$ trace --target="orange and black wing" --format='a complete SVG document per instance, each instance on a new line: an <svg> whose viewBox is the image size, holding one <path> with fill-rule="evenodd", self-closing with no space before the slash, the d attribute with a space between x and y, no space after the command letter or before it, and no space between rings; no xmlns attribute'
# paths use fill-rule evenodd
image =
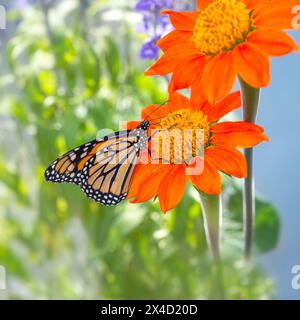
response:
<svg viewBox="0 0 300 320"><path fill-rule="evenodd" d="M80 186L87 196L95 201L105 205L116 205L127 197L131 183L133 174L140 157L140 153L147 145L145 141L147 137L143 130L129 131L121 131L100 140L95 140L82 145L66 153L51 164L45 172L45 177L47 181L58 183L74 183Z"/></svg>
<svg viewBox="0 0 300 320"><path fill-rule="evenodd" d="M71 150L63 155L57 159L49 166L45 172L45 177L46 181L57 183L74 183L80 185L81 181L81 172L86 162L100 149L111 143L113 141L127 135L127 131L120 131L110 136L106 136L99 140L94 140L84 144Z"/></svg>
<svg viewBox="0 0 300 320"><path fill-rule="evenodd" d="M100 149L94 156L87 161L82 171L81 178L82 182L81 187L88 197L89 197L95 201L105 205L116 205L127 197L135 169L140 157L141 149L137 148L135 144L139 141L137 137L127 137L126 139L122 139L114 142L104 149Z"/></svg>

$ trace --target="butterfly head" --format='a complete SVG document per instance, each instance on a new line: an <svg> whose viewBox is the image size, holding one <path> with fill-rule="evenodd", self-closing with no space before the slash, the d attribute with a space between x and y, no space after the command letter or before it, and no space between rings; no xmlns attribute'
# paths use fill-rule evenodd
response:
<svg viewBox="0 0 300 320"><path fill-rule="evenodd" d="M139 127L140 128L143 130L147 131L151 125L150 121L146 120L145 120L143 121L142 121Z"/></svg>

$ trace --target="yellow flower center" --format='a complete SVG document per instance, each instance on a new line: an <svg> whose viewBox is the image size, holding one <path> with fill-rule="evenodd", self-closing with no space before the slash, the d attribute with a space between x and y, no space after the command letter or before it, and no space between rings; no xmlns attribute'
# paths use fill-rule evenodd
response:
<svg viewBox="0 0 300 320"><path fill-rule="evenodd" d="M202 53L206 55L214 55L231 50L240 43L244 42L248 34L251 30L251 12L241 0L216 0L199 13L194 29L193 35L191 39L199 50Z"/></svg>
<svg viewBox="0 0 300 320"><path fill-rule="evenodd" d="M155 156L164 161L173 164L188 164L192 158L202 155L205 146L209 143L210 135L210 126L207 117L201 111L197 112L192 111L189 109L181 109L164 117L160 122L156 132L153 136L152 141L152 146Z"/></svg>

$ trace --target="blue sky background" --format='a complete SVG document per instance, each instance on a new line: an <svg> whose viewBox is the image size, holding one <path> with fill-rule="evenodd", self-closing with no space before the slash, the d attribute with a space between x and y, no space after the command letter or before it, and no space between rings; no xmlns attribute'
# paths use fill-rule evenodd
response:
<svg viewBox="0 0 300 320"><path fill-rule="evenodd" d="M291 286L292 275L291 270L293 266L300 263L300 139L300 53L272 59L272 79L270 87L262 91L258 122L265 127L271 142L263 144L256 149L255 169L256 173L256 187L257 191L276 206L280 213L282 228L280 243L273 252L261 258L263 264L270 275L274 277L278 286L280 298L289 299L300 299L300 291L293 290ZM300 35L298 30L291 33L296 41L300 44Z"/></svg>

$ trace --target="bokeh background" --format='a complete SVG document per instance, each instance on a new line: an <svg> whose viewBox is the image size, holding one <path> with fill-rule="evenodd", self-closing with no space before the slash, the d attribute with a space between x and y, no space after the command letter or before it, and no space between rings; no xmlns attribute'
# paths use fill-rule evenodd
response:
<svg viewBox="0 0 300 320"><path fill-rule="evenodd" d="M139 205L125 203L115 208L102 207L86 198L76 186L47 184L43 178L44 169L60 154L80 144L93 139L102 128L118 130L120 122L137 118L142 107L152 103L161 103L167 100L165 78L145 78L142 73L153 61L145 59L145 45L149 43L141 11L136 9L136 1L76 0L53 1L49 0L33 1L1 1L7 10L7 30L0 30L0 99L0 264L7 269L7 290L0 290L0 299L161 299L165 298L186 299L245 299L300 298L300 292L291 288L291 268L300 262L300 245L298 197L300 181L300 162L298 120L300 114L299 67L299 53L273 61L271 86L262 91L259 123L265 126L271 142L258 147L256 154L256 184L258 192L254 245L255 257L251 265L245 266L242 261L242 208L240 183L224 177L224 229L222 237L223 276L215 269L207 249L199 200L191 187L178 208L163 216L156 202ZM192 1L181 1L180 5L194 5ZM300 43L299 32L292 32Z"/></svg>

